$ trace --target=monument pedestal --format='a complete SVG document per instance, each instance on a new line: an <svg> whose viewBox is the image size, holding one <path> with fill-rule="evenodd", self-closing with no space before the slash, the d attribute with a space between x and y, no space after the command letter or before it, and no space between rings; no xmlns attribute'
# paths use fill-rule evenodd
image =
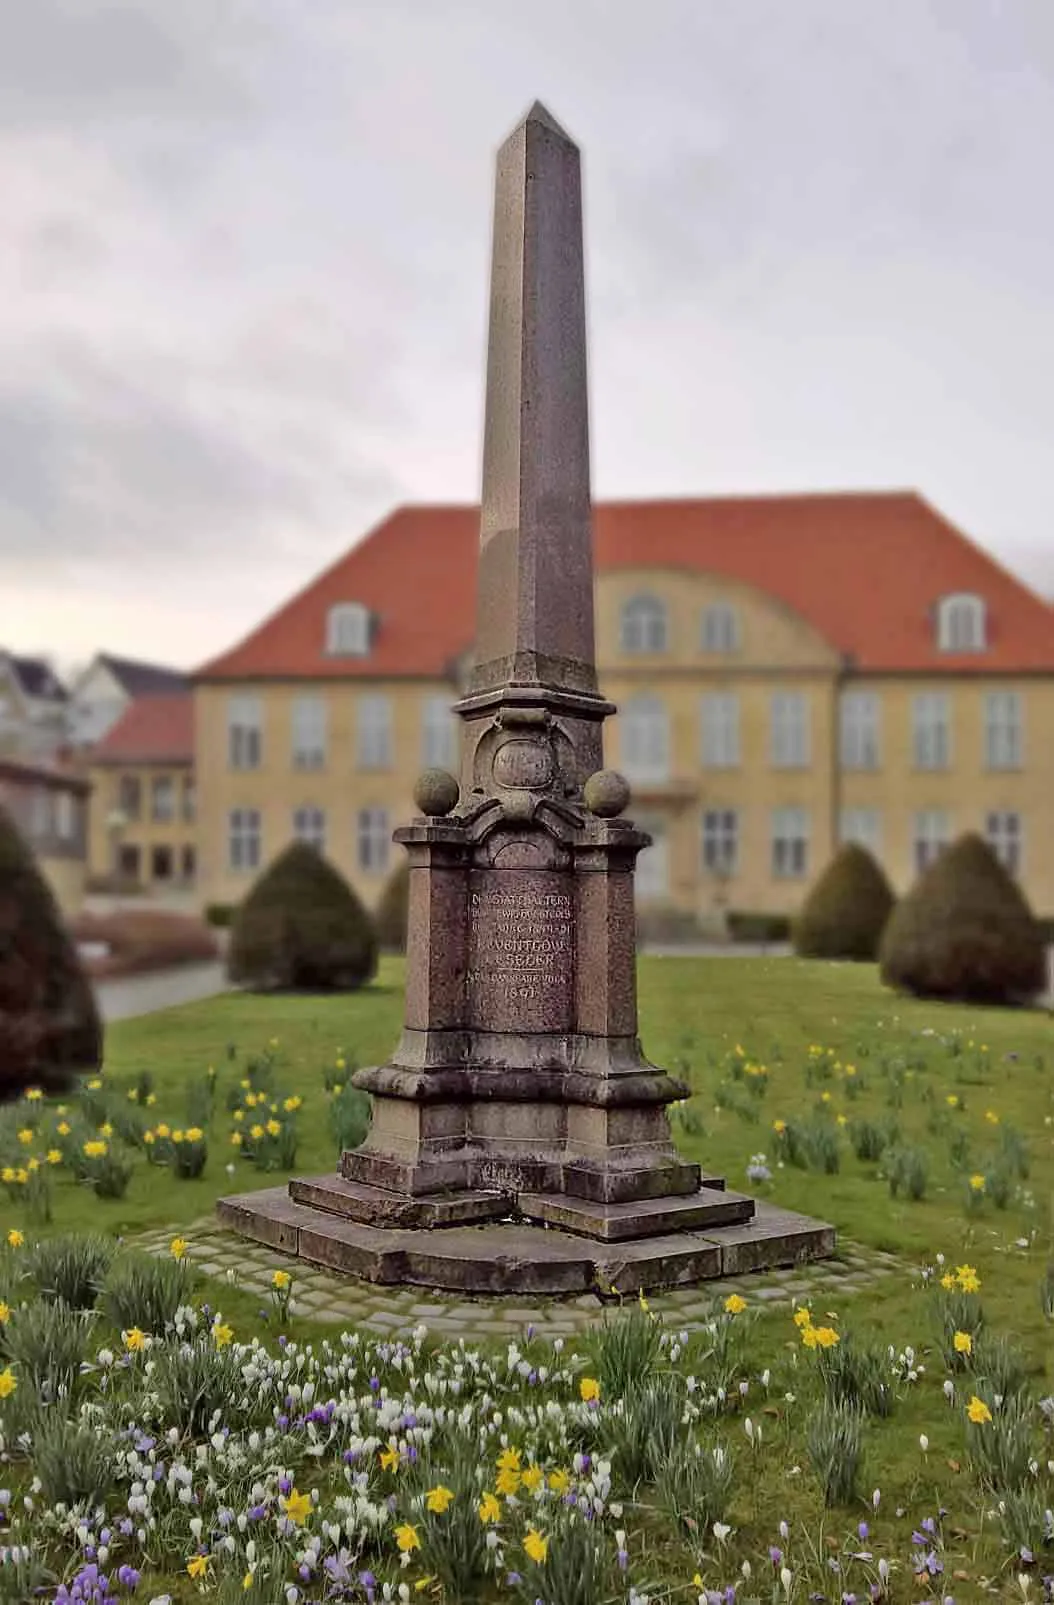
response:
<svg viewBox="0 0 1054 1605"><path fill-rule="evenodd" d="M833 1251L831 1227L754 1203L676 1154L666 1110L690 1089L644 1059L638 1038L633 874L637 855L650 839L622 817L631 797L624 778L602 768L602 723L615 710L598 691L595 661L580 161L578 150L543 108L536 106L499 152L495 205L475 666L461 702L461 778L428 770L414 792L420 816L395 834L410 858L405 1028L390 1062L354 1075L372 1100L371 1131L361 1147L343 1155L339 1174L221 1201L220 1217L242 1233L319 1264L370 1278L476 1292L636 1291L796 1262Z"/></svg>

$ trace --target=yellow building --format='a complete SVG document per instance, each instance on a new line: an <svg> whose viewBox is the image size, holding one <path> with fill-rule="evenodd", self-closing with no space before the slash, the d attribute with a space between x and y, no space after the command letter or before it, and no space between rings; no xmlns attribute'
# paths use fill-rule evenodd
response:
<svg viewBox="0 0 1054 1605"><path fill-rule="evenodd" d="M194 769L194 707L190 693L143 696L132 703L85 759L93 788L88 831L88 864L91 884L158 892L192 886L196 870L196 811Z"/></svg>
<svg viewBox="0 0 1054 1605"><path fill-rule="evenodd" d="M915 494L897 493L604 504L595 509L597 656L602 688L620 708L606 731L606 759L633 783L633 815L655 838L638 867L639 906L701 924L724 911L791 913L840 840L858 840L874 850L898 891L953 837L970 828L986 834L1040 913L1054 914L1054 613ZM449 711L472 647L478 510L470 507L401 509L233 650L204 667L195 678L199 890L203 902L236 903L263 865L295 835L318 842L372 904L396 860L390 832L411 815L413 779L425 765L456 765L456 733Z"/></svg>
<svg viewBox="0 0 1054 1605"><path fill-rule="evenodd" d="M46 879L66 920L80 913L84 896L87 870L86 853L89 783L58 763L41 761L30 763L0 757L0 801L33 852L38 866Z"/></svg>

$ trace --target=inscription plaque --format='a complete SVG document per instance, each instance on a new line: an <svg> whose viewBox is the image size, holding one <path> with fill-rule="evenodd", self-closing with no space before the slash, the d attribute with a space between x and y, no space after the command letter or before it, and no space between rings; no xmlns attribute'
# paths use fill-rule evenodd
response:
<svg viewBox="0 0 1054 1605"><path fill-rule="evenodd" d="M511 868L472 872L470 879L470 948L468 982L470 1024L481 1030L563 1032L573 1030L572 1009L574 990L574 907L569 878L559 871Z"/></svg>

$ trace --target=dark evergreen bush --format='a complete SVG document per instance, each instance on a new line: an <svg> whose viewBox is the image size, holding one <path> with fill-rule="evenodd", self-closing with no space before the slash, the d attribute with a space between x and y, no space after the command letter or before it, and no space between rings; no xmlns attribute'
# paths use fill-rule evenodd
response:
<svg viewBox="0 0 1054 1605"><path fill-rule="evenodd" d="M974 833L965 834L936 859L897 906L886 928L880 948L881 975L887 984L917 996L985 1003L1023 1004L1032 1001L1046 986L1046 954L1041 929L1020 889L984 840Z"/></svg>
<svg viewBox="0 0 1054 1605"><path fill-rule="evenodd" d="M409 896L409 860L404 858L391 874L383 890L381 898L375 912L375 922L379 945L382 951L406 952Z"/></svg>
<svg viewBox="0 0 1054 1605"><path fill-rule="evenodd" d="M230 980L260 990L347 991L360 987L376 974L377 940L370 916L351 887L317 849L305 843L293 842L264 870L238 908L231 930L227 967Z"/></svg>
<svg viewBox="0 0 1054 1605"><path fill-rule="evenodd" d="M879 864L863 846L850 843L840 848L812 888L793 925L794 949L801 957L869 961L876 960L882 934L895 902L892 890Z"/></svg>
<svg viewBox="0 0 1054 1605"><path fill-rule="evenodd" d="M96 1070L102 1062L102 1028L91 987L54 897L29 848L9 815L0 807L0 1100L10 1100L32 1085L50 1091L68 1090L78 1073Z"/></svg>

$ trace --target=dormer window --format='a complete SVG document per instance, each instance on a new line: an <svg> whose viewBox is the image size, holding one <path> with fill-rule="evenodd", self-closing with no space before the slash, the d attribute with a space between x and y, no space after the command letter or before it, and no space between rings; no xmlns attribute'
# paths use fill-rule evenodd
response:
<svg viewBox="0 0 1054 1605"><path fill-rule="evenodd" d="M702 650L707 653L726 654L737 650L739 643L738 617L735 609L727 603L714 603L705 607L702 614L701 643Z"/></svg>
<svg viewBox="0 0 1054 1605"><path fill-rule="evenodd" d="M980 652L986 650L986 610L983 598L969 593L960 593L942 597L937 606L937 642L939 650L954 653Z"/></svg>
<svg viewBox="0 0 1054 1605"><path fill-rule="evenodd" d="M330 608L327 619L326 649L329 654L340 656L365 656L370 652L371 618L369 610L360 603L346 602L337 604Z"/></svg>
<svg viewBox="0 0 1054 1605"><path fill-rule="evenodd" d="M667 625L666 610L662 601L652 595L642 594L633 597L624 604L621 617L621 645L623 652L634 655L665 652L667 645Z"/></svg>

